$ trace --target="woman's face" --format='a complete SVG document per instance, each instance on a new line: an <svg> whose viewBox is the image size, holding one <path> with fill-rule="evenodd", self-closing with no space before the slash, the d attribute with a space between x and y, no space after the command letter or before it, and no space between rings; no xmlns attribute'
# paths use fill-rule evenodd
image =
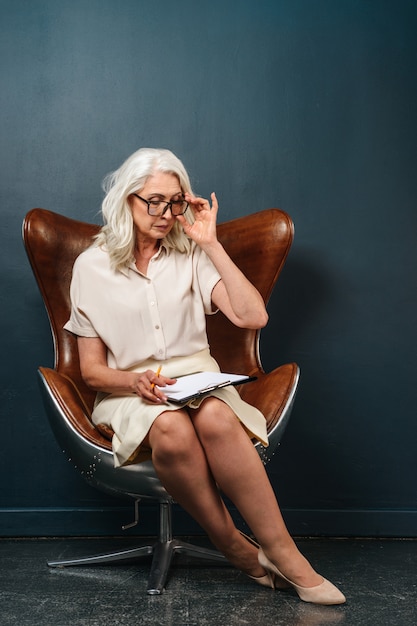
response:
<svg viewBox="0 0 417 626"><path fill-rule="evenodd" d="M130 201L133 219L136 228L137 236L140 240L160 240L170 232L174 225L176 220L172 213L170 208L162 215L158 217L149 215L147 204L143 200L132 194ZM182 190L178 178L173 174L157 172L146 180L144 187L136 192L143 199L149 201L159 200L164 202L168 202L172 200L177 200L182 197Z"/></svg>

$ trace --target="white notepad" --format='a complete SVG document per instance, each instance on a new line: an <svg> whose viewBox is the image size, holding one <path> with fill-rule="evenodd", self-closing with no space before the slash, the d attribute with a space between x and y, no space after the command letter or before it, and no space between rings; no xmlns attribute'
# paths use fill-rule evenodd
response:
<svg viewBox="0 0 417 626"><path fill-rule="evenodd" d="M160 388L167 397L168 400L175 403L183 403L206 394L216 389L231 385L237 385L253 381L256 377L219 372L200 372L184 376L178 378L176 383L169 385Z"/></svg>

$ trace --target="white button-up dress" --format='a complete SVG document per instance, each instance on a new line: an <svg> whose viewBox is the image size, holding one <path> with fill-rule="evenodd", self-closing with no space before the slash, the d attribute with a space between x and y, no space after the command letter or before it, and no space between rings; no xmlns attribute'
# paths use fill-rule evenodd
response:
<svg viewBox="0 0 417 626"><path fill-rule="evenodd" d="M173 378L198 371L219 371L218 365L210 354L206 330L206 315L214 313L210 295L220 277L208 256L194 243L190 253L181 253L165 246L162 241L161 247L150 261L146 275L139 272L133 262L125 271L111 269L109 255L102 248L92 247L83 252L74 264L71 286L71 317L64 327L76 335L84 337L100 337L107 347L107 361L110 368L134 371L156 370L161 364L163 375ZM141 450L140 445L156 417L163 411L179 409L179 404L150 405L135 394L123 395L98 393L92 417L94 424L107 424L114 432L112 443L116 467L134 459L136 463L150 457L149 450ZM211 392L231 407L250 435L267 445L266 423L262 414L254 407L243 401L233 386ZM199 406L194 400L193 407Z"/></svg>

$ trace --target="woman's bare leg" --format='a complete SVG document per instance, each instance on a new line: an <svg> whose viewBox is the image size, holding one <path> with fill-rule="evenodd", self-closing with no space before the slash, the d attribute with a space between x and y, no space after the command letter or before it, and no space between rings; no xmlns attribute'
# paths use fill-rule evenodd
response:
<svg viewBox="0 0 417 626"><path fill-rule="evenodd" d="M151 428L146 441L152 449L152 458L157 474L165 488L172 496L204 529L215 546L239 569L250 575L257 577L266 574L257 559L257 550L241 536L224 504L207 462L206 457L189 415L186 411L179 410L162 413L155 421Z"/></svg>
<svg viewBox="0 0 417 626"><path fill-rule="evenodd" d="M200 409L191 412L195 428L207 458L211 473L222 491L232 500L249 526L271 561L291 580L302 586L309 587L320 584L323 579L315 571L299 551L287 530L271 485L259 456L248 436L232 411L226 404L215 398L209 398L202 403Z"/></svg>

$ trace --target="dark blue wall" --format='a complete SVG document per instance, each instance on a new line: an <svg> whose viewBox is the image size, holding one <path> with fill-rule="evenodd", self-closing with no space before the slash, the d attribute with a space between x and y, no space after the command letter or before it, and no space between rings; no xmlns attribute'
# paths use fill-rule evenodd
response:
<svg viewBox="0 0 417 626"><path fill-rule="evenodd" d="M48 427L37 387L36 366L53 364L48 322L21 243L20 225L27 210L38 205L82 220L95 221L102 197L100 186L103 176L141 145L172 148L185 162L198 193L218 192L222 220L276 205L291 213L296 225L296 239L281 280L269 306L271 320L261 339L265 369L290 360L298 361L303 374L295 409L282 446L268 469L291 530L300 534L417 536L416 313L417 93L416 0L254 0L197 2L189 0L0 0L1 126L0 158L1 194L1 376L0 535L116 533L132 512L123 505L87 487L64 459ZM187 516L179 516L178 531L192 529ZM140 532L148 532L154 520L145 513Z"/></svg>

